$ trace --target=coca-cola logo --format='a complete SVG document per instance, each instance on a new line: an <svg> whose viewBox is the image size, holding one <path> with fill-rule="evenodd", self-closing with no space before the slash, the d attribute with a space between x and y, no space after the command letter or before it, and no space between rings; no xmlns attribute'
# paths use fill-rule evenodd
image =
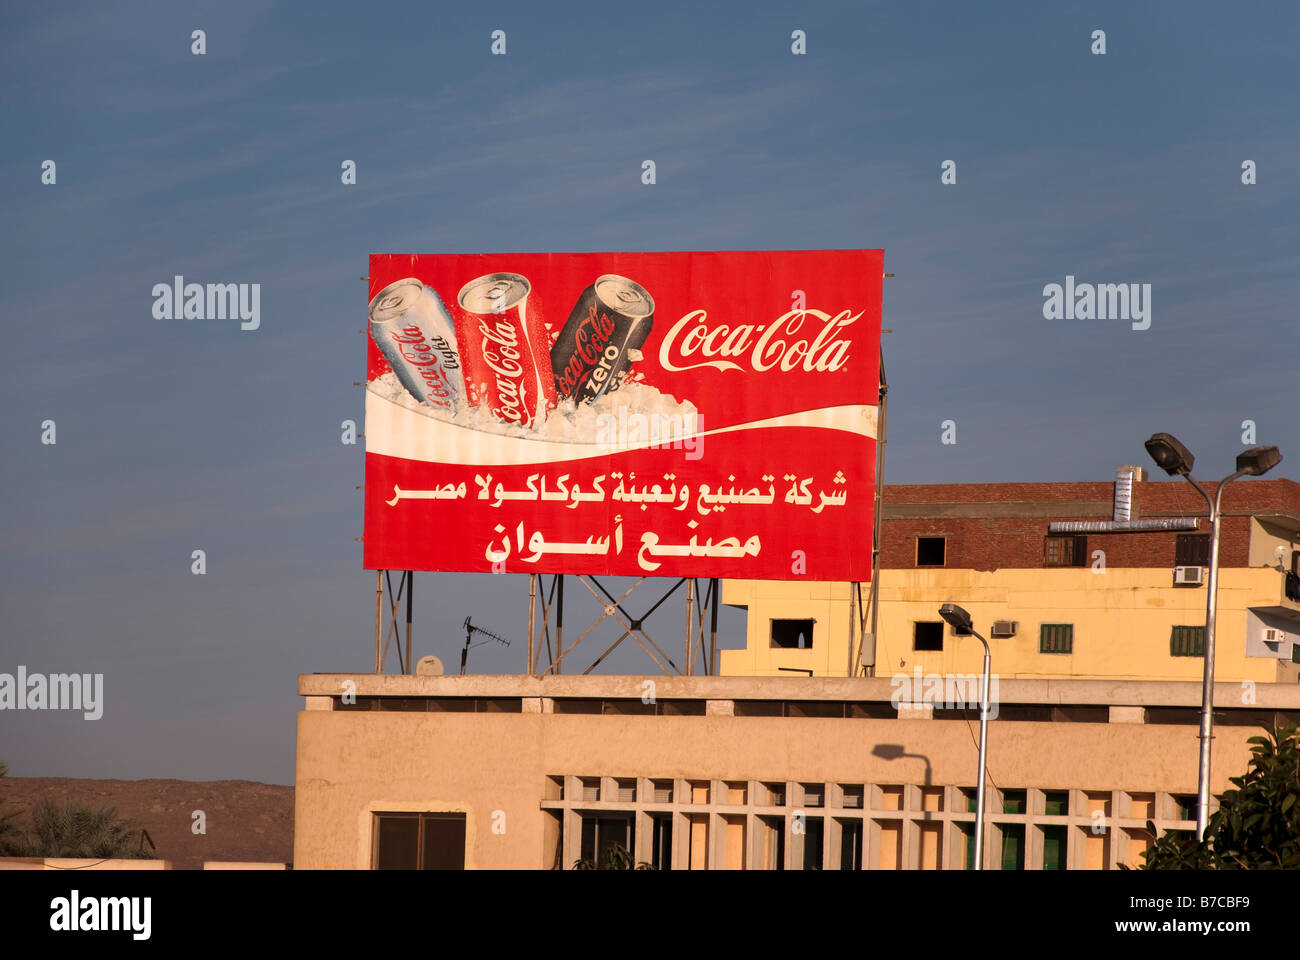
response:
<svg viewBox="0 0 1300 960"><path fill-rule="evenodd" d="M428 342L418 326L408 326L393 334L393 342L397 344L401 357L417 369L419 375L429 389L425 398L437 407L451 408L453 392L442 366L457 367L455 352L443 338L435 337L433 343Z"/></svg>
<svg viewBox="0 0 1300 960"><path fill-rule="evenodd" d="M799 368L807 372L832 372L841 369L849 358L851 339L836 337L837 333L857 321L863 314L844 310L834 315L814 309L791 310L769 325L741 324L733 327L725 324L711 327L707 324L707 310L700 309L687 313L669 330L660 347L659 360L663 369L676 372L705 367L721 370L743 370L742 364L726 359L709 359L692 362L696 356L747 358L750 368L758 373L777 368L787 372ZM796 338L810 317L821 323L821 328L811 339L806 335Z"/></svg>
<svg viewBox="0 0 1300 960"><path fill-rule="evenodd" d="M510 319L497 320L494 328L489 328L484 320L480 321L479 330L483 337L481 348L484 359L488 366L496 375L496 390L498 405L492 408L493 414L508 423L525 423L523 376L524 368L520 361L517 330Z"/></svg>
<svg viewBox="0 0 1300 960"><path fill-rule="evenodd" d="M574 352L563 370L556 379L557 389L566 396L573 396L588 378L610 343L615 327L615 321L606 313L597 311L596 304L591 304L587 316L581 320L574 334Z"/></svg>

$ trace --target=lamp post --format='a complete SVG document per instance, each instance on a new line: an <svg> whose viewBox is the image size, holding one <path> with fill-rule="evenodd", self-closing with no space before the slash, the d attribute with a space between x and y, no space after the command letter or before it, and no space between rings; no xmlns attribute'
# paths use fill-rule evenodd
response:
<svg viewBox="0 0 1300 960"><path fill-rule="evenodd" d="M1156 433L1145 442L1146 449L1158 466L1165 470L1168 475L1182 475L1207 501L1211 526L1210 562L1207 586L1202 699L1199 740L1197 826L1197 840L1203 842L1208 820L1209 786L1211 754L1215 639L1222 495L1227 484L1244 475L1258 476L1266 472L1283 459L1276 446L1258 446L1244 451L1236 457L1236 471L1218 484L1213 498L1191 475L1195 457L1175 438L1168 433Z"/></svg>
<svg viewBox="0 0 1300 960"><path fill-rule="evenodd" d="M984 645L983 672L981 686L981 705L975 836L974 870L983 870L983 856L986 762L987 733L991 656L988 641L974 630L970 614L963 608L951 603L944 603L939 610L941 617L952 626L956 635L961 636L975 635Z"/></svg>

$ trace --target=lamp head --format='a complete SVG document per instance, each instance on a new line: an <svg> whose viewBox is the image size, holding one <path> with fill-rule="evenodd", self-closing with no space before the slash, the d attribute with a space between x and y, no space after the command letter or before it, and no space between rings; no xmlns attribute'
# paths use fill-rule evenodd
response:
<svg viewBox="0 0 1300 960"><path fill-rule="evenodd" d="M1237 455L1236 462L1237 470L1253 476L1262 475L1275 466L1281 461L1282 457L1277 447L1273 446L1258 446L1247 450Z"/></svg>
<svg viewBox="0 0 1300 960"><path fill-rule="evenodd" d="M961 607L952 603L944 603L939 610L940 615L954 630L957 635L971 635L973 631L973 622L969 613Z"/></svg>
<svg viewBox="0 0 1300 960"><path fill-rule="evenodd" d="M1186 475L1190 473L1194 464L1194 456L1178 440L1168 433L1156 433L1145 442L1146 449L1157 465L1170 475Z"/></svg>

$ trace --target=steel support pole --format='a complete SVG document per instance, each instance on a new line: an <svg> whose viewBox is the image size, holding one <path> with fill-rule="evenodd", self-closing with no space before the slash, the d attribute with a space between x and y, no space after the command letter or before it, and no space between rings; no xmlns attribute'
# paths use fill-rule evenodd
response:
<svg viewBox="0 0 1300 960"><path fill-rule="evenodd" d="M1221 520L1221 501L1223 492L1228 483L1243 475L1244 471L1237 471L1218 485L1213 499L1189 474L1183 474L1205 498L1210 510L1211 534L1204 645L1202 702L1200 720L1198 769L1197 840L1203 842L1208 822L1209 786L1213 732L1213 695L1217 597Z"/></svg>
<svg viewBox="0 0 1300 960"><path fill-rule="evenodd" d="M376 570L376 608L375 631L375 651L374 670L375 674L382 672L382 642L381 638L382 622L382 608L383 570Z"/></svg>
<svg viewBox="0 0 1300 960"><path fill-rule="evenodd" d="M855 676L854 661L855 636L860 624L860 620L856 602L857 593L854 581L848 584L849 590L849 613L848 658L846 666L846 676Z"/></svg>
<svg viewBox="0 0 1300 960"><path fill-rule="evenodd" d="M685 645L686 675L694 675L693 626L692 619L693 611L694 579L688 579L685 606Z"/></svg>
<svg viewBox="0 0 1300 960"><path fill-rule="evenodd" d="M858 658L862 665L864 674L868 676L875 676L876 651L878 647L879 566L881 549L883 503L883 479L887 432L888 385L885 373L882 348L880 354L878 396L878 419L874 498L872 559L870 599L871 615L870 648L868 648L867 634L862 637L862 647Z"/></svg>
<svg viewBox="0 0 1300 960"><path fill-rule="evenodd" d="M529 618L528 629L527 672L530 676L535 674L534 637L536 592L536 574L530 574L529 587Z"/></svg>
<svg viewBox="0 0 1300 960"><path fill-rule="evenodd" d="M709 671L711 675L717 675L718 671L717 656L717 641L718 609L720 602L720 578L714 578L711 589L712 603L710 614L711 618L710 649Z"/></svg>
<svg viewBox="0 0 1300 960"><path fill-rule="evenodd" d="M974 869L980 870L984 869L983 858L985 823L985 791L987 744L987 734L991 657L987 640L976 632L975 634L985 646L981 687L981 708L978 774Z"/></svg>
<svg viewBox="0 0 1300 960"><path fill-rule="evenodd" d="M557 675L561 672L561 661L563 649L564 596L564 574L559 574L557 589L558 595L557 600L556 629L556 658L553 662L554 670Z"/></svg>
<svg viewBox="0 0 1300 960"><path fill-rule="evenodd" d="M406 573L406 654L405 661L407 674L415 674L412 662L412 630L413 608L413 571L409 570Z"/></svg>

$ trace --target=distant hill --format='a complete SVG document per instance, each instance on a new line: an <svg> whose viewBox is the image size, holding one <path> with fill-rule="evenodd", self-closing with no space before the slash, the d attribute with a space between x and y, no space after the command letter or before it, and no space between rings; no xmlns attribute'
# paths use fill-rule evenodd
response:
<svg viewBox="0 0 1300 960"><path fill-rule="evenodd" d="M23 830L29 826L27 812L40 800L69 801L95 807L112 806L137 829L143 827L154 841L158 858L171 860L175 869L200 869L204 860L292 862L293 850L294 787L239 780L202 782L162 779L130 781L62 778L25 778L9 776L0 781L0 797L4 798L3 813L19 808L25 812L19 819ZM206 815L206 835L192 834L192 813L201 809Z"/></svg>

